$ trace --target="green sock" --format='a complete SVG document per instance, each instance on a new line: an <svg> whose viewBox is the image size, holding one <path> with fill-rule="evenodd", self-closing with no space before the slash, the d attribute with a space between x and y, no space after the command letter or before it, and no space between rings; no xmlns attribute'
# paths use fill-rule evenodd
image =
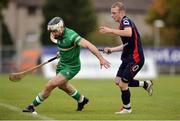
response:
<svg viewBox="0 0 180 121"><path fill-rule="evenodd" d="M35 106L37 106L42 103L45 99L45 97L44 99L41 93L39 93L33 101L32 104Z"/></svg>
<svg viewBox="0 0 180 121"><path fill-rule="evenodd" d="M68 95L72 96L71 97L78 101L80 100L81 96L80 92L76 90L72 93Z"/></svg>

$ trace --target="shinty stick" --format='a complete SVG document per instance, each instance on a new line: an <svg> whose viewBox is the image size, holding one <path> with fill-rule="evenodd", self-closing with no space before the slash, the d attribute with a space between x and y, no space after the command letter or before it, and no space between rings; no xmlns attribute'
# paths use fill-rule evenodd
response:
<svg viewBox="0 0 180 121"><path fill-rule="evenodd" d="M52 58L43 63L40 64L36 66L31 68L24 71L19 72L15 73L11 73L9 76L9 80L15 82L19 81L27 74L32 72L37 69L42 67L44 65L58 58L58 56L56 56Z"/></svg>

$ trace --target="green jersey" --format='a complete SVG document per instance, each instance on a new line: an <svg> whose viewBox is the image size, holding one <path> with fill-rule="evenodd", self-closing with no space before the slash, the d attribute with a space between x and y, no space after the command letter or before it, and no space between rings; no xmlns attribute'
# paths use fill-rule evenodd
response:
<svg viewBox="0 0 180 121"><path fill-rule="evenodd" d="M63 35L57 39L57 45L60 51L60 59L57 66L56 72L61 74L67 78L69 80L71 79L79 72L80 68L80 57L79 59L80 53L80 47L79 43L82 38L81 36L80 36L74 31L66 27L65 27Z"/></svg>

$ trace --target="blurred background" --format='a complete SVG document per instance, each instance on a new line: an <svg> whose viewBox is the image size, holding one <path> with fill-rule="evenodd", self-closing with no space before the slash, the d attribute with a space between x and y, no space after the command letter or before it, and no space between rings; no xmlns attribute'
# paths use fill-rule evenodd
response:
<svg viewBox="0 0 180 121"><path fill-rule="evenodd" d="M1 0L0 3L0 74L3 74L23 70L34 66L42 62L52 55L56 55L57 48L50 40L46 25L50 19L56 16L59 16L63 18L66 26L75 30L75 31L98 47L111 46L115 46L121 44L120 38L116 36L107 36L103 35L98 32L98 26L105 25L111 27L119 27L118 23L115 23L111 17L110 8L113 3L118 0ZM154 78L161 74L169 74L174 75L180 73L180 20L180 1L178 0L122 0L126 7L126 15L133 20L137 26L141 35L147 63L143 69L147 75L151 73L154 74L149 78ZM87 56L86 50L82 49L82 56L83 66L86 67L86 75L91 75L88 69L92 68L92 73L96 71L93 70L98 66L92 66L92 61L88 61L91 56ZM120 58L120 53L107 57L118 68L120 63L116 60ZM44 69L36 73L47 75L47 71L52 69ZM113 72L117 72L116 68L112 68ZM83 59L83 54L87 57ZM56 66L52 65L50 66L53 68ZM94 63L98 63L96 59ZM86 62L90 62L89 66ZM114 77L114 74L109 77Z"/></svg>

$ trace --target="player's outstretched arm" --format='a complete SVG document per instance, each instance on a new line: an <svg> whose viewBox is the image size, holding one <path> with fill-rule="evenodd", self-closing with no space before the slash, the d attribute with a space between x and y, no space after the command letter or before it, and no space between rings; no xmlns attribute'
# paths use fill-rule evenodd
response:
<svg viewBox="0 0 180 121"><path fill-rule="evenodd" d="M83 38L80 42L80 46L86 48L87 48L99 59L100 63L100 65L101 69L103 65L105 68L109 68L110 67L110 63L105 59L104 58L98 50L93 44L88 41L84 39Z"/></svg>
<svg viewBox="0 0 180 121"><path fill-rule="evenodd" d="M109 54L114 53L112 52L117 52L122 51L125 46L129 44L127 43L123 44L122 44L118 46L110 48L111 47L105 47L103 50L104 53Z"/></svg>
<svg viewBox="0 0 180 121"><path fill-rule="evenodd" d="M115 47L113 47L111 48L111 52L118 52L123 50L124 45L123 44Z"/></svg>
<svg viewBox="0 0 180 121"><path fill-rule="evenodd" d="M102 27L99 27L99 32L103 34L112 34L120 36L129 37L133 36L132 35L132 28L131 27L127 27L123 30L115 29L104 26L100 26Z"/></svg>

